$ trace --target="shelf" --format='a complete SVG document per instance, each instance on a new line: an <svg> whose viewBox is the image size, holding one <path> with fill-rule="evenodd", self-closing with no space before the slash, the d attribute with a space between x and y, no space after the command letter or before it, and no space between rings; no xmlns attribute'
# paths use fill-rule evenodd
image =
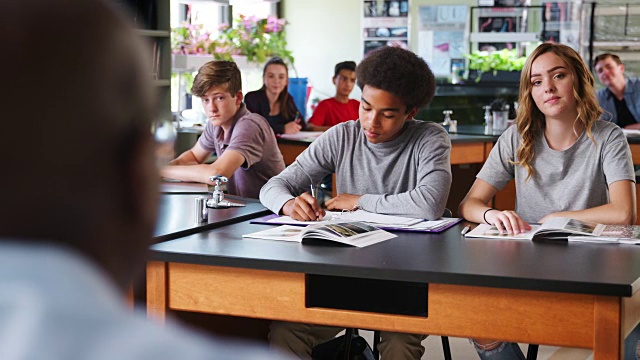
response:
<svg viewBox="0 0 640 360"><path fill-rule="evenodd" d="M171 108L171 53L170 9L170 0L138 0L139 4L147 1L155 3L157 11L155 21L149 22L156 25L153 29L138 28L135 33L152 46L148 51L153 60L153 66L150 70L150 77L152 85L158 98L155 117L166 119L172 119Z"/></svg>
<svg viewBox="0 0 640 360"><path fill-rule="evenodd" d="M526 6L520 7L507 7L493 6L487 7L481 6L483 7L474 7L477 11L477 16L482 17L505 17L522 16L528 9L539 8L537 7Z"/></svg>
<svg viewBox="0 0 640 360"><path fill-rule="evenodd" d="M630 4L629 9L625 5L607 4L596 4L604 7L596 7L595 12L595 16L624 16L628 15L631 16L635 16L640 15L640 7L636 4Z"/></svg>
<svg viewBox="0 0 640 360"><path fill-rule="evenodd" d="M488 84L484 83L476 83L472 80L469 80L463 84L438 84L437 83L435 97L462 96L499 96L503 95L510 96L517 96L519 90L519 86L517 83L513 84L498 84L494 83Z"/></svg>
<svg viewBox="0 0 640 360"><path fill-rule="evenodd" d="M172 54L172 67L173 71L196 71L207 62L214 60L213 55L192 55L176 54Z"/></svg>
<svg viewBox="0 0 640 360"><path fill-rule="evenodd" d="M470 32L468 38L470 50L492 49L497 50L514 48L521 54L529 43L538 43L546 32L546 20L542 15L544 7L539 5L508 7L498 6L471 6L469 25ZM540 25L538 19L542 19Z"/></svg>
<svg viewBox="0 0 640 360"><path fill-rule="evenodd" d="M171 86L171 81L169 80L153 80L152 83L154 86L159 87Z"/></svg>
<svg viewBox="0 0 640 360"><path fill-rule="evenodd" d="M470 41L473 42L528 42L539 41L540 34L531 32L514 32L510 33L504 32L474 32L470 34Z"/></svg>
<svg viewBox="0 0 640 360"><path fill-rule="evenodd" d="M610 47L614 48L623 47L632 47L636 48L640 47L640 43L638 40L634 41L635 40L631 40L617 41L614 40L610 41L593 41L593 46L596 47Z"/></svg>
<svg viewBox="0 0 640 360"><path fill-rule="evenodd" d="M162 30L152 30L140 29L136 29L136 33L143 36L154 37L170 37L170 31Z"/></svg>

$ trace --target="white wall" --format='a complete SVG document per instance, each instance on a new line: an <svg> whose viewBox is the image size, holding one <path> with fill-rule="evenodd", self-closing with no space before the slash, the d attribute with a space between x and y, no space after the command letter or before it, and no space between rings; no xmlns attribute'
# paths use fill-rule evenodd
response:
<svg viewBox="0 0 640 360"><path fill-rule="evenodd" d="M342 61L350 60L358 62L362 59L362 38L360 25L362 6L362 0L282 0L283 10L283 15L288 21L286 32L288 46L293 52L295 59L295 67L299 77L307 77L314 90L321 98L332 97L335 93L335 88L331 81L335 64ZM361 94L357 86L351 94L352 98L359 99ZM290 70L290 76L296 76L294 72Z"/></svg>

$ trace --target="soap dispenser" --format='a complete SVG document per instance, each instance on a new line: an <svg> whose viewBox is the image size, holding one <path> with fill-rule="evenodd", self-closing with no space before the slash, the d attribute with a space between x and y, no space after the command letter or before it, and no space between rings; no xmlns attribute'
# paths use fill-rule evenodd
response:
<svg viewBox="0 0 640 360"><path fill-rule="evenodd" d="M451 114L454 112L451 110L445 110L443 111L444 117L444 119L442 123L443 126L449 126L451 122Z"/></svg>

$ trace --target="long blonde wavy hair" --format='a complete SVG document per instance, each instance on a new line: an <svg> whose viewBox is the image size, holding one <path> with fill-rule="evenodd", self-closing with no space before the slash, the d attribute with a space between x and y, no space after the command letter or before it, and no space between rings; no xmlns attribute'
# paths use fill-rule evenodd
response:
<svg viewBox="0 0 640 360"><path fill-rule="evenodd" d="M527 171L527 180L534 176L534 170L531 165L534 155L534 140L543 135L546 123L545 115L539 110L532 97L531 68L532 64L540 55L551 52L561 58L567 65L573 76L573 93L576 100L578 115L574 124L574 132L578 135L575 129L575 122L583 125L588 137L596 144L591 131L594 123L599 119L603 112L599 105L594 87L594 77L579 54L569 46L552 43L542 43L529 56L521 72L517 116L515 122L522 141L517 151L517 160L512 163L523 166Z"/></svg>

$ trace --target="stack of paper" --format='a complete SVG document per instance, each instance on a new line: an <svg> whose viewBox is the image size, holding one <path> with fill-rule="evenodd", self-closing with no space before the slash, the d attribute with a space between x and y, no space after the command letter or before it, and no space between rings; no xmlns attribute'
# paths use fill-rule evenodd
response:
<svg viewBox="0 0 640 360"><path fill-rule="evenodd" d="M373 213L362 210L356 210L358 211L346 212L340 212L326 211L324 218L320 221L303 221L295 220L288 216L284 216L276 217L267 221L268 223L277 224L304 225L304 226L317 223L325 223L338 220L343 221L359 221L374 225L410 226L424 221L420 219L387 215Z"/></svg>
<svg viewBox="0 0 640 360"><path fill-rule="evenodd" d="M432 232L436 232L441 231L461 221L461 218L442 218L437 220L429 221L422 219L388 215L372 213L364 210L358 210L350 212L340 212L326 211L325 217L320 221L303 221L295 220L288 216L283 216L271 215L267 217L253 220L254 223L280 224L304 226L333 222L338 221L354 221L363 222L387 230L419 231Z"/></svg>
<svg viewBox="0 0 640 360"><path fill-rule="evenodd" d="M299 131L298 133L294 134L282 134L278 135L280 138L292 140L313 140L320 136L324 132L320 131Z"/></svg>

